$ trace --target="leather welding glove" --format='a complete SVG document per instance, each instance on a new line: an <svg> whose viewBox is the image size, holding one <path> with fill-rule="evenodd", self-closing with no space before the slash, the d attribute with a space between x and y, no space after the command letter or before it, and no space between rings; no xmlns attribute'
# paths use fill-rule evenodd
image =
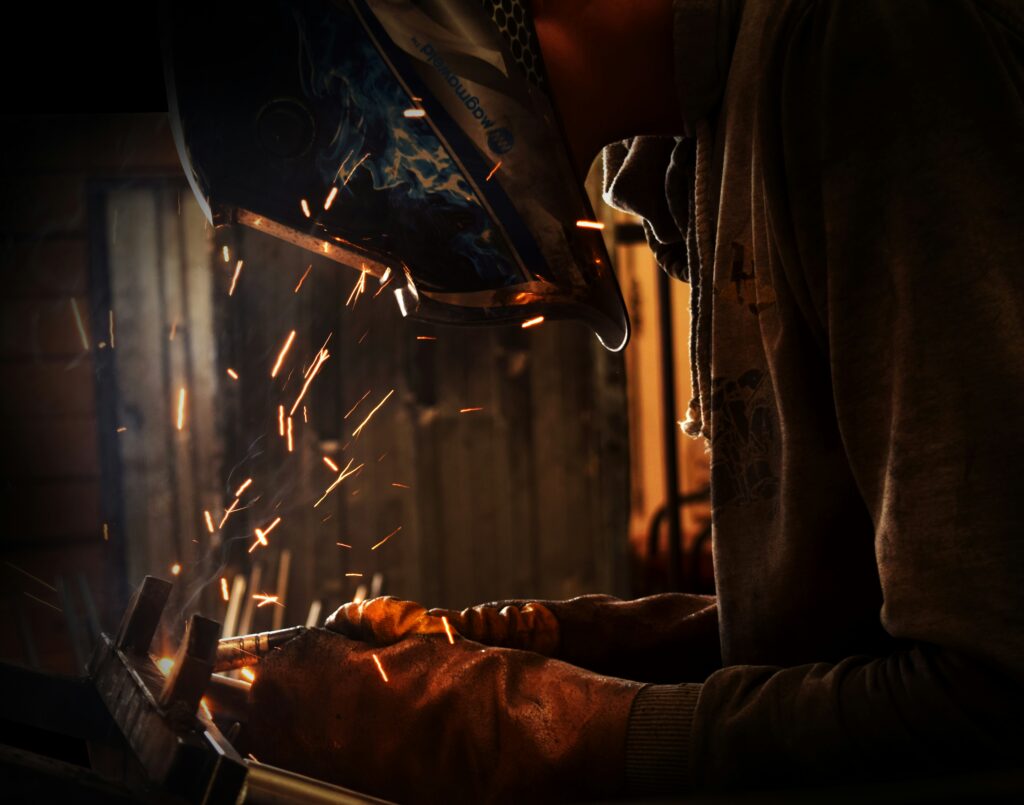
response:
<svg viewBox="0 0 1024 805"><path fill-rule="evenodd" d="M487 647L456 637L451 644L445 635L417 635L385 647L374 647L323 629L312 629L264 658L251 689L252 704L245 737L252 754L260 761L398 802L527 802L609 798L623 789L627 722L633 700L642 685L599 675L533 653Z"/></svg>
<svg viewBox="0 0 1024 805"><path fill-rule="evenodd" d="M647 682L701 681L721 665L715 597L675 593L669 593L628 601L605 595L587 595L564 601L536 601L514 600L484 604L459 611L425 608L417 603L386 597L345 604L327 619L326 628L368 642L384 646L414 634L441 634L444 630L443 615L453 630L468 639L488 645L532 651L604 674Z"/></svg>

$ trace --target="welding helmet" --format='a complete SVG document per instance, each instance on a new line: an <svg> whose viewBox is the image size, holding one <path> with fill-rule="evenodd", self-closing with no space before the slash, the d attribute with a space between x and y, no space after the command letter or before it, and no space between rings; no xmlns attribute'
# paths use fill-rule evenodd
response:
<svg viewBox="0 0 1024 805"><path fill-rule="evenodd" d="M403 315L446 324L521 322L540 316L586 321L608 349L621 350L628 338L628 319L595 216L572 164L548 86L533 25L523 0L333 0L245 3L215 1L208 4L172 2L165 7L164 46L172 129L188 180L212 224L245 224L391 282Z"/></svg>

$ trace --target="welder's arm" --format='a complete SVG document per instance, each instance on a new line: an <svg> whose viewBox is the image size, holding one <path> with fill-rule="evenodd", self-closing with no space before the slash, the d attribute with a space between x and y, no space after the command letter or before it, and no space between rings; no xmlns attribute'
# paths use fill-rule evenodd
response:
<svg viewBox="0 0 1024 805"><path fill-rule="evenodd" d="M247 748L258 760L398 802L563 802L570 799L605 800L623 790L626 725L631 705L641 685L591 673L530 652L484 647L456 636L451 644L445 635L416 635L389 646L374 647L323 629L312 629L264 658L251 691L252 705L244 737Z"/></svg>
<svg viewBox="0 0 1024 805"><path fill-rule="evenodd" d="M1019 764L1024 747L1024 511L1020 505L1024 457L1024 212L1020 190L1024 170L1023 37L987 11L996 4L861 1L802 5L769 96L782 105L778 119L764 119L764 135L778 140L765 156L771 222L786 280L779 297L797 305L828 361L843 446L875 528L875 550L884 599L880 623L903 646L893 654L786 668L734 666L714 672L698 690L665 686L648 687L637 700L632 731L635 744L647 725L691 714L674 738L677 767L661 766L660 786L801 783L950 773L984 764Z"/></svg>
<svg viewBox="0 0 1024 805"><path fill-rule="evenodd" d="M461 636L486 645L526 650L553 657L583 668L613 676L645 682L700 681L720 666L717 609L714 597L682 594L665 594L627 601L604 595L587 595L564 601L504 600L460 610L433 609L428 611L416 603L386 597L344 605L327 620L327 627L353 638L379 644L390 644L412 634L443 634L445 617L450 628Z"/></svg>

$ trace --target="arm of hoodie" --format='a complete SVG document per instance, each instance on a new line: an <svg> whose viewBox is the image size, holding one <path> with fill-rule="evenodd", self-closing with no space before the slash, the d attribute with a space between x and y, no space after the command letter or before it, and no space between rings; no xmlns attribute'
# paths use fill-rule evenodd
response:
<svg viewBox="0 0 1024 805"><path fill-rule="evenodd" d="M771 73L780 91L765 93L765 164L774 161L781 175L767 177L772 221L789 284L830 358L836 413L850 465L875 525L876 556L883 590L882 625L906 647L891 656L782 669L743 667L723 669L706 680L697 708L692 749L696 778L714 785L739 774L748 782L933 773L1020 756L1024 666L1024 512L1019 504L1024 466L1024 101L1024 36L997 8L981 2L847 0L809 5L793 25Z"/></svg>
<svg viewBox="0 0 1024 805"><path fill-rule="evenodd" d="M1024 714L1024 511L1019 504L1024 470L1024 109L1024 37L999 5L977 2L847 0L801 5L768 69L761 119L771 226L790 291L830 359L836 412L851 467L875 525L877 562L883 589L882 624L902 645L896 654L785 668L736 666L720 669L699 686L645 688L635 704L629 745L637 745L642 726L659 723L676 747L681 769L662 769L660 782L687 780L694 785L755 785L937 773L984 763L1019 762ZM664 724L669 712L686 735Z"/></svg>

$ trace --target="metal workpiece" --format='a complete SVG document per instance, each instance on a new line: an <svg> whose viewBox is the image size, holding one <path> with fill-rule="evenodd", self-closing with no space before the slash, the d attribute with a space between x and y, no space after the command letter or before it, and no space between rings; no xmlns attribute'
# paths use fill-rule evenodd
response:
<svg viewBox="0 0 1024 805"><path fill-rule="evenodd" d="M265 655L307 631L306 626L296 626L282 629L222 639L218 643L213 671L220 672L257 664Z"/></svg>

